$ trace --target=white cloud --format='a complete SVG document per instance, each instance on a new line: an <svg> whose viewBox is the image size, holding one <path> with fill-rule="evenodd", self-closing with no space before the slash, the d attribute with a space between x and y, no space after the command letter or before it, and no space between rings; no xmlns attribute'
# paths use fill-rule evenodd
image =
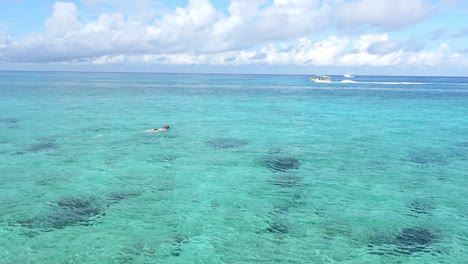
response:
<svg viewBox="0 0 468 264"><path fill-rule="evenodd" d="M288 44L282 43L264 46L257 51L230 51L206 54L196 54L183 52L177 53L164 53L137 55L126 55L102 56L90 62L94 64L154 64L177 65L283 65L326 66L349 67L377 67L400 66L431 66L452 64L453 65L467 65L467 59L460 53L448 54L449 47L443 43L437 50L415 51L407 51L400 49L386 53L378 54L368 52L366 48L359 50L354 47L370 46L374 43L378 43L382 39L389 39L388 35L366 35L354 41L344 38L333 36L321 41L315 42L308 38L302 38L293 43ZM363 46L363 42L369 43ZM371 39L375 42L369 41Z"/></svg>
<svg viewBox="0 0 468 264"><path fill-rule="evenodd" d="M450 54L447 58L445 54L448 49L448 47L446 44L442 43L439 48L435 51L424 51L409 53L408 56L408 64L418 66L434 66L442 64L446 61L444 60L450 60Z"/></svg>
<svg viewBox="0 0 468 264"><path fill-rule="evenodd" d="M126 56L122 54L121 55L111 56L107 55L98 57L95 59L91 61L91 63L100 65L107 64L119 64L126 63Z"/></svg>
<svg viewBox="0 0 468 264"><path fill-rule="evenodd" d="M383 41L387 41L389 38L388 34L365 34L367 35L362 35L356 42L353 48L360 52L365 52L372 44Z"/></svg>
<svg viewBox="0 0 468 264"><path fill-rule="evenodd" d="M429 2L424 0L385 0L361 0L357 1L331 0L232 0L226 12L218 11L209 0L189 0L187 6L174 9L150 20L141 17L119 13L102 13L92 20L80 21L78 9L73 3L57 2L53 5L53 12L45 22L46 34L31 34L16 43L0 34L0 62L61 62L101 64L146 64L195 65L207 64L214 65L236 65L259 64L272 65L357 66L434 65L467 62L463 54L451 54L444 45L435 51L425 50L406 50L400 41L391 38L389 33L363 34L358 36L330 36L320 40L315 36L331 28L336 20L344 26L373 26L381 28L395 28L418 22L431 14L432 8ZM110 0L83 0L90 4L110 3ZM148 0L141 0L142 7Z"/></svg>
<svg viewBox="0 0 468 264"><path fill-rule="evenodd" d="M77 7L73 3L59 2L55 2L53 6L53 12L51 16L46 20L45 25L47 29L49 34L58 35L66 35L71 32L79 30L81 28L81 24L77 18L78 14Z"/></svg>
<svg viewBox="0 0 468 264"><path fill-rule="evenodd" d="M184 8L179 8L165 15L160 19L154 21L154 24L147 27L146 34L142 40L155 49L161 50L162 52L181 51L209 51L214 48L209 43L213 25L220 19L221 15L212 5L208 0L190 0L188 6Z"/></svg>

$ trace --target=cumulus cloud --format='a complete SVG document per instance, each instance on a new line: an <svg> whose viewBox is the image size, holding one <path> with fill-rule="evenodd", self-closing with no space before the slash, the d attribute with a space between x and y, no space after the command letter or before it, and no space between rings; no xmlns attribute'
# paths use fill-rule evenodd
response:
<svg viewBox="0 0 468 264"><path fill-rule="evenodd" d="M247 50L241 51L228 51L208 54L178 53L165 53L138 55L126 55L104 56L85 62L95 64L123 63L130 64L139 64L143 63L150 64L181 65L290 65L317 66L360 67L416 66L432 66L448 64L459 65L466 65L467 58L461 53L448 53L449 48L446 44L442 44L435 50L414 51L405 49L400 45L398 49L392 48L388 52L374 53L370 52L371 47L382 42L391 42L387 35L378 34L374 35L364 35L355 41L344 37L332 36L324 40L315 42L308 38L302 38L292 43L282 43L267 45L256 51Z"/></svg>
<svg viewBox="0 0 468 264"><path fill-rule="evenodd" d="M384 33L386 34L370 34L362 35L356 42L353 48L359 52L364 52L372 45L379 42L388 41L389 37L388 34Z"/></svg>
<svg viewBox="0 0 468 264"><path fill-rule="evenodd" d="M56 2L53 6L53 12L51 16L46 20L45 25L48 33L54 35L58 35L63 36L78 30L82 27L77 17L78 13L77 7L72 3L60 2Z"/></svg>
<svg viewBox="0 0 468 264"><path fill-rule="evenodd" d="M424 51L419 41L411 41L415 46L391 38L389 33L331 36L321 40L316 37L337 25L345 27L349 26L383 28L390 30L422 21L433 13L431 2L424 0L361 0L355 1L331 0L231 0L226 11L217 10L210 0L189 0L186 6L178 7L163 14L149 19L117 12L100 14L91 20L82 21L76 4L68 2L55 2L51 15L45 21L46 32L42 34L31 34L14 43L7 35L0 35L0 62L55 62L103 64L153 64L197 65L201 64L222 65L244 65L248 64L338 66L387 66L407 64L416 65L434 65L448 60L452 62L464 60L463 54L455 56L442 47L432 51ZM109 0L82 0L91 5L113 2ZM143 5L149 4L147 0L138 0Z"/></svg>
<svg viewBox="0 0 468 264"><path fill-rule="evenodd" d="M209 51L218 46L209 43L219 43L219 39L215 38L210 38L213 30L211 26L221 19L221 13L218 12L208 0L189 0L188 5L184 8L177 7L173 12L168 13L148 27L147 28L144 41L154 48L168 52L186 51L203 52Z"/></svg>
<svg viewBox="0 0 468 264"><path fill-rule="evenodd" d="M418 66L433 66L444 63L443 62L443 60L445 56L445 52L447 51L448 47L446 44L442 43L436 51L426 51L416 52L408 54L409 58L408 59L408 64Z"/></svg>

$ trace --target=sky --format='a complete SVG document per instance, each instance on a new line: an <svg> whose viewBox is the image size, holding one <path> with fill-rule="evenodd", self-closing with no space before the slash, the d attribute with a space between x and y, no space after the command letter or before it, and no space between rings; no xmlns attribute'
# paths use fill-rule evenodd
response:
<svg viewBox="0 0 468 264"><path fill-rule="evenodd" d="M64 1L38 0L0 0L0 70L13 70L163 72L273 74L336 74L351 73L357 75L403 75L468 76L468 1L464 0L135 0L86 0Z"/></svg>

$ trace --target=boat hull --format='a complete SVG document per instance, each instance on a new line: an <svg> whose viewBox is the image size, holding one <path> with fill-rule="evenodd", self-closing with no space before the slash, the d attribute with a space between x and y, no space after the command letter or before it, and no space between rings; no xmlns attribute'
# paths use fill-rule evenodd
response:
<svg viewBox="0 0 468 264"><path fill-rule="evenodd" d="M330 80L323 80L314 78L310 78L310 80L318 83L329 83L332 81Z"/></svg>

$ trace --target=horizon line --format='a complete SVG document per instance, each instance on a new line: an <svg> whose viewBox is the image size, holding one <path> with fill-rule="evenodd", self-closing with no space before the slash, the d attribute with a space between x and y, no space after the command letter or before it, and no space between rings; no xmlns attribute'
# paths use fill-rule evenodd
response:
<svg viewBox="0 0 468 264"><path fill-rule="evenodd" d="M19 72L42 73L103 73L116 74L120 73L139 74L182 74L205 75L253 75L276 76L313 76L318 74L301 74L279 73L227 73L205 72L162 72L140 71L97 71L75 70L1 70L0 68L0 72ZM366 74L353 74L354 78L355 76L372 77L372 76L379 77L428 77L451 78L468 78L468 76L442 75L388 75ZM338 76L342 76L345 74L332 74L322 73L319 75Z"/></svg>

